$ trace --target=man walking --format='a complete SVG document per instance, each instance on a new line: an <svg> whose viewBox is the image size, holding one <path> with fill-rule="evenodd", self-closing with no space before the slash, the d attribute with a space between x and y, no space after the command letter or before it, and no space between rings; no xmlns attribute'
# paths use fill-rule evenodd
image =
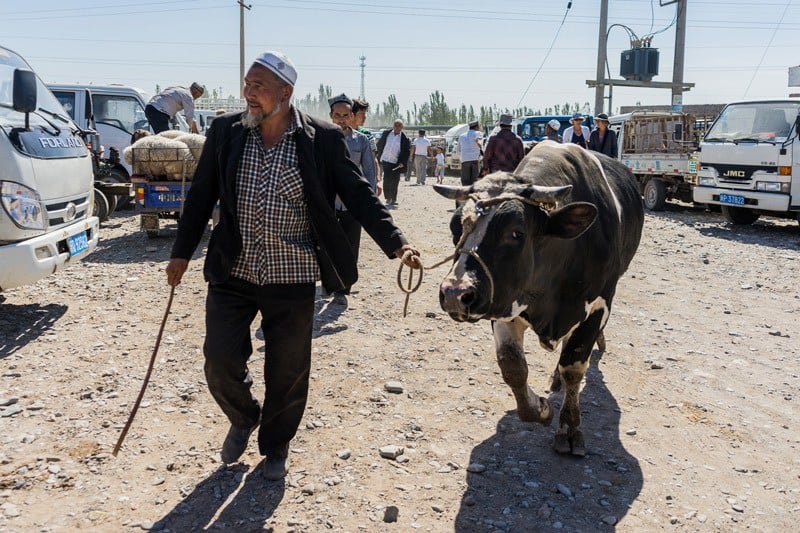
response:
<svg viewBox="0 0 800 533"><path fill-rule="evenodd" d="M387 129L382 133L377 146L379 159L382 167L384 190L384 195L387 202L387 207L392 208L397 207L397 197L401 171L409 157L410 151L410 141L403 131L404 124L402 120L396 119L391 130Z"/></svg>
<svg viewBox="0 0 800 533"><path fill-rule="evenodd" d="M367 136L353 129L354 119L352 111L353 101L344 94L329 99L331 121L342 128L348 149L350 159L357 165L362 174L366 178L374 193L376 189L376 171L374 162L375 158L370 147L370 143ZM338 195L335 203L337 218L349 241L356 262L357 264L359 254L361 231L361 226L344 205ZM340 304L343 296L350 294L351 286L346 286L335 293Z"/></svg>
<svg viewBox="0 0 800 533"><path fill-rule="evenodd" d="M482 140L482 136L479 130L479 121L474 121L469 123L467 132L459 136L457 151L461 161L461 184L468 187L477 181L479 174L479 162L483 151Z"/></svg>
<svg viewBox="0 0 800 533"><path fill-rule="evenodd" d="M198 133L198 129L194 114L194 101L202 96L205 91L204 87L195 81L189 88L178 86L169 87L152 97L145 108L145 115L153 131L157 134L170 129L169 123L179 111L183 110L186 119L189 124L192 133Z"/></svg>
<svg viewBox="0 0 800 533"><path fill-rule="evenodd" d="M414 169L417 177L416 182L417 185L425 185L427 171L428 157L432 155L431 142L425 136L427 132L423 129L418 130L418 137L412 142L411 153L411 157L414 163Z"/></svg>
<svg viewBox="0 0 800 533"><path fill-rule="evenodd" d="M287 474L289 443L294 438L307 402L316 280L320 280L329 293L353 284L358 273L346 236L335 218L334 199L337 194L351 213L389 257L401 257L411 267L416 249L412 248L348 155L341 128L302 113L290 103L297 74L292 62L280 52L266 52L257 57L245 75L244 96L248 105L246 112L219 116L213 121L187 197L166 272L169 285L179 285L218 201L220 216L209 241L203 273L209 284L206 303L205 374L210 392L231 423L220 454L225 463L235 462L247 448L249 436L258 427L259 454L266 456L262 474L268 479L279 479ZM264 367L265 397L262 405L251 393L252 378L246 364L252 352L250 327L259 312L266 346Z"/></svg>
<svg viewBox="0 0 800 533"><path fill-rule="evenodd" d="M500 132L490 137L487 143L483 161L484 169L489 173L499 171L513 172L516 168L524 156L524 146L521 138L512 131L512 116L508 114L501 114L499 121Z"/></svg>

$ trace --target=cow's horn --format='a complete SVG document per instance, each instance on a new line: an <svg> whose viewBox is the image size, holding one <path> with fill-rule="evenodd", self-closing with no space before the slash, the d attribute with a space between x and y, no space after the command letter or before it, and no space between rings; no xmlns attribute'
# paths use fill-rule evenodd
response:
<svg viewBox="0 0 800 533"><path fill-rule="evenodd" d="M531 201L538 203L550 203L559 201L568 195L572 188L572 185L558 186L541 186L536 185L525 191L524 196L528 197Z"/></svg>
<svg viewBox="0 0 800 533"><path fill-rule="evenodd" d="M466 201L470 192L471 188L466 186L453 186L437 184L434 184L433 187L435 191L446 198L453 200Z"/></svg>

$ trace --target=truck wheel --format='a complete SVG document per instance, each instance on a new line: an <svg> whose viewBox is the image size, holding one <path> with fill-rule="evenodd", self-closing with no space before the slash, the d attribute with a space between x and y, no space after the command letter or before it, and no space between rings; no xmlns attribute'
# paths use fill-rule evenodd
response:
<svg viewBox="0 0 800 533"><path fill-rule="evenodd" d="M92 210L92 215L98 217L100 222L104 222L108 220L109 210L109 206L107 198L104 193L97 189L94 189L94 204Z"/></svg>
<svg viewBox="0 0 800 533"><path fill-rule="evenodd" d="M130 178L126 173L114 167L104 179L117 183L130 183ZM117 199L117 210L121 210L126 208L130 205L133 198L131 196L115 195Z"/></svg>
<svg viewBox="0 0 800 533"><path fill-rule="evenodd" d="M115 212L119 205L118 200L120 197L116 195L105 195L108 203L108 216Z"/></svg>
<svg viewBox="0 0 800 533"><path fill-rule="evenodd" d="M666 201L666 187L664 182L656 177L648 181L645 185L643 194L645 207L649 210L654 211L661 211L664 209Z"/></svg>
<svg viewBox="0 0 800 533"><path fill-rule="evenodd" d="M739 225L749 225L755 222L760 217L759 213L752 210L738 207L726 206L721 206L722 213L725 218L730 224Z"/></svg>

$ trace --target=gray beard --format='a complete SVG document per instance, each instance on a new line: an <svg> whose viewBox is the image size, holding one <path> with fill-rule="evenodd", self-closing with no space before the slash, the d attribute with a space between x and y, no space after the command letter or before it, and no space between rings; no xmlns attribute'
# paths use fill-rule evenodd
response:
<svg viewBox="0 0 800 533"><path fill-rule="evenodd" d="M248 109L243 117L241 121L243 126L246 128L255 129L259 127L262 122L280 113L283 105L279 104L268 114L260 113L253 113Z"/></svg>

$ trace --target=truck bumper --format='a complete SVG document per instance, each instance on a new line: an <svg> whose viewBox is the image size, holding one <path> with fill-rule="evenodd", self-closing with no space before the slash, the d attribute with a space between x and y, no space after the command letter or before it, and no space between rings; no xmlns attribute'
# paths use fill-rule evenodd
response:
<svg viewBox="0 0 800 533"><path fill-rule="evenodd" d="M99 236L99 218L94 216L87 219L81 220L70 225L24 241L0 246L0 291L33 283L81 259L93 251L97 247ZM80 234L85 231L87 235L88 249L71 256L67 244L67 238Z"/></svg>
<svg viewBox="0 0 800 533"><path fill-rule="evenodd" d="M695 202L704 204L725 205L731 205L719 201L719 194L726 194L744 197L747 205L737 206L733 206L763 211L784 212L789 211L790 200L790 196L786 194L754 192L756 191L736 189L726 189L711 187L695 187L693 191L693 198Z"/></svg>

